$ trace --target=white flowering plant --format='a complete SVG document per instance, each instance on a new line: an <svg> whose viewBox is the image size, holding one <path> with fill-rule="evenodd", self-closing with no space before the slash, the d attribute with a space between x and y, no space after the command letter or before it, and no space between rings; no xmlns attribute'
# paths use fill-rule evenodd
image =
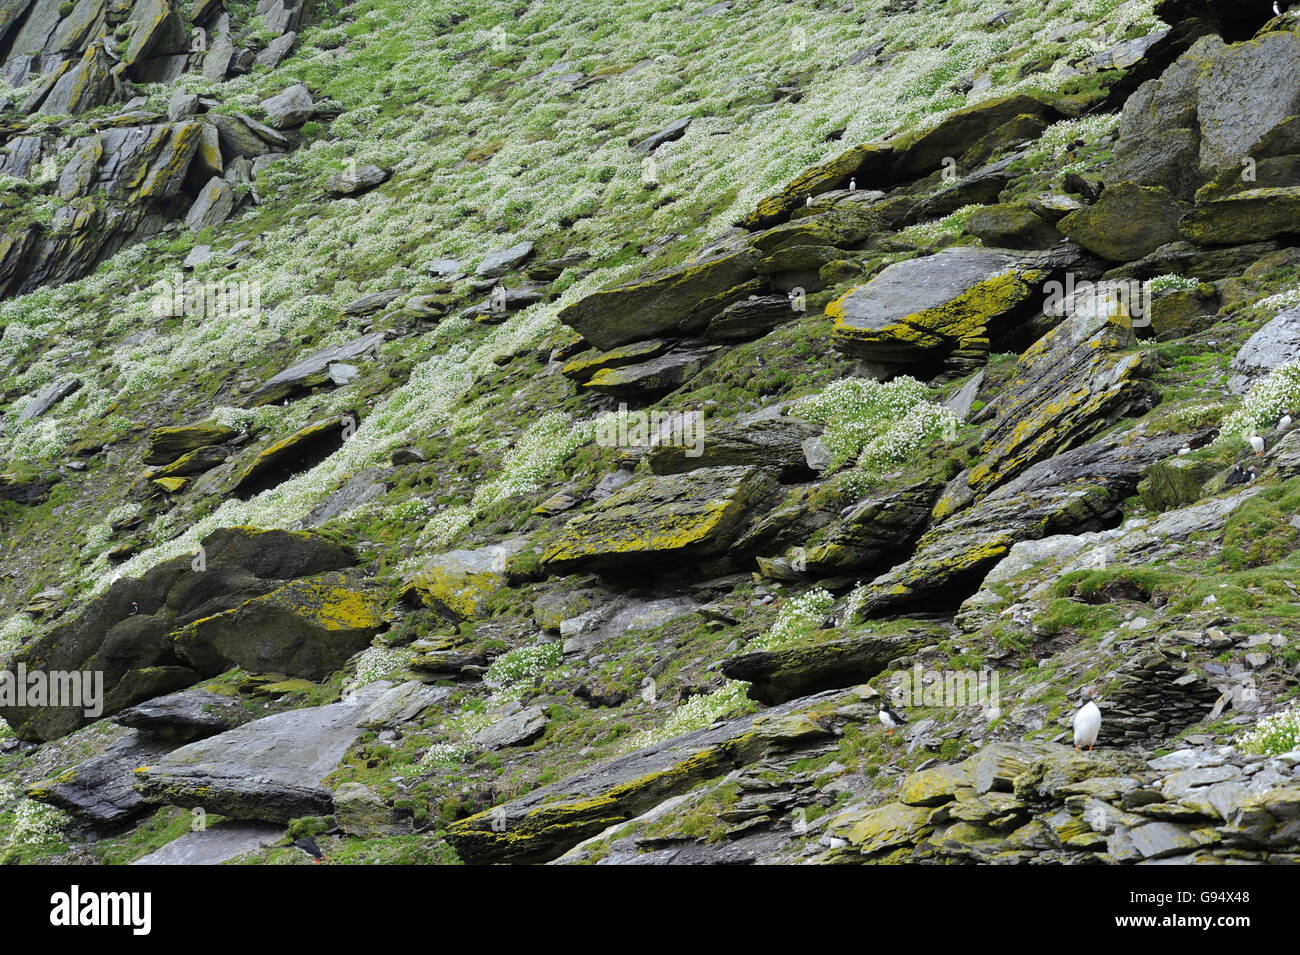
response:
<svg viewBox="0 0 1300 955"><path fill-rule="evenodd" d="M834 468L854 459L859 467L870 470L904 464L913 459L920 450L937 440L948 440L955 436L961 421L951 410L931 401L929 387L909 376L901 376L885 383L869 379L848 378L833 382L819 394L803 398L792 404L792 413L826 425L822 440L832 454Z"/></svg>
<svg viewBox="0 0 1300 955"><path fill-rule="evenodd" d="M1277 755L1300 749L1300 706L1294 702L1285 709L1259 720L1255 727L1239 736L1236 741L1237 748L1243 752L1262 755Z"/></svg>
<svg viewBox="0 0 1300 955"><path fill-rule="evenodd" d="M1254 384L1243 400L1239 408L1225 417L1220 427L1218 443L1227 443L1243 440L1253 431L1271 429L1285 410L1300 407L1300 361L1291 361L1278 366Z"/></svg>

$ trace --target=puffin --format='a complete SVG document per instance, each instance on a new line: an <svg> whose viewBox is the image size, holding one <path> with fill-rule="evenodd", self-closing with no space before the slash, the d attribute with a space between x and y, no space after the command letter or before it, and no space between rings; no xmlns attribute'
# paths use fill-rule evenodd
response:
<svg viewBox="0 0 1300 955"><path fill-rule="evenodd" d="M1282 415L1278 422L1277 427L1279 429L1285 429L1290 427L1293 421L1291 413L1289 410L1284 410Z"/></svg>
<svg viewBox="0 0 1300 955"><path fill-rule="evenodd" d="M1190 444L1185 443L1177 452L1177 457L1185 457L1191 453L1191 449Z"/></svg>
<svg viewBox="0 0 1300 955"><path fill-rule="evenodd" d="M851 178L848 188L849 191L852 192L856 191L856 178Z"/></svg>
<svg viewBox="0 0 1300 955"><path fill-rule="evenodd" d="M878 717L881 724L887 727L886 735L891 735L895 728L902 725L906 725L907 721L900 715L891 709L887 703L882 700L880 703L879 715Z"/></svg>
<svg viewBox="0 0 1300 955"><path fill-rule="evenodd" d="M1252 431L1248 441L1257 456L1261 456L1265 448L1265 442L1262 438Z"/></svg>
<svg viewBox="0 0 1300 955"><path fill-rule="evenodd" d="M327 858L322 851L314 839L310 836L306 836L293 841L292 845L298 848L313 858L315 864L319 864Z"/></svg>
<svg viewBox="0 0 1300 955"><path fill-rule="evenodd" d="M812 196L808 195L806 198L805 206L810 208L812 204Z"/></svg>
<svg viewBox="0 0 1300 955"><path fill-rule="evenodd" d="M1102 720L1101 713L1095 702L1096 692L1094 688L1090 687L1083 691L1082 697L1084 702L1080 709L1075 713L1073 720L1074 742L1077 751L1086 746L1091 752L1098 736Z"/></svg>

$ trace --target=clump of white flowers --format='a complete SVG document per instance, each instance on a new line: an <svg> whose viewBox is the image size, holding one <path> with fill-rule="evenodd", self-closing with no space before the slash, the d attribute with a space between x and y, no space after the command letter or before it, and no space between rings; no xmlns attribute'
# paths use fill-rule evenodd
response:
<svg viewBox="0 0 1300 955"><path fill-rule="evenodd" d="M745 648L747 652L775 649L790 644L802 636L822 626L834 603L834 598L827 590L816 588L788 600L781 606L776 620L767 632L751 640Z"/></svg>
<svg viewBox="0 0 1300 955"><path fill-rule="evenodd" d="M7 848L48 845L53 847L62 841L62 834L70 821L69 816L58 808L28 799L23 799L14 810L13 822L6 843Z"/></svg>
<svg viewBox="0 0 1300 955"><path fill-rule="evenodd" d="M497 658L486 673L485 679L488 683L504 685L540 676L561 664L563 657L562 643L557 642L544 644L518 647Z"/></svg>
<svg viewBox="0 0 1300 955"><path fill-rule="evenodd" d="M1242 402L1241 407L1223 420L1218 441L1222 443L1247 438L1251 430L1271 429L1283 412L1300 404L1300 361L1293 361L1280 365L1256 382Z"/></svg>
<svg viewBox="0 0 1300 955"><path fill-rule="evenodd" d="M12 614L6 618L0 625L0 660L6 657L26 639L38 632L33 617L20 612Z"/></svg>
<svg viewBox="0 0 1300 955"><path fill-rule="evenodd" d="M410 651L402 648L391 648L372 646L363 651L357 662L355 682L354 687L365 686L378 680L395 675L405 668L410 658Z"/></svg>
<svg viewBox="0 0 1300 955"><path fill-rule="evenodd" d="M663 724L635 736L622 748L626 751L653 745L678 736L704 728L725 717L754 709L754 704L747 696L748 683L737 681L727 681L723 686L709 693L695 696L682 703Z"/></svg>
<svg viewBox="0 0 1300 955"><path fill-rule="evenodd" d="M833 455L834 467L855 459L860 467L873 470L906 463L932 441L954 439L961 421L952 411L929 400L929 389L914 378L902 376L885 383L869 379L848 378L834 382L819 394L801 399L793 404L792 413L824 424L826 429L821 439Z"/></svg>
<svg viewBox="0 0 1300 955"><path fill-rule="evenodd" d="M969 218L976 212L986 207L976 204L969 204L939 219L918 223L901 230L898 234L899 239L918 245L931 245L946 237L955 238L964 232Z"/></svg>
<svg viewBox="0 0 1300 955"><path fill-rule="evenodd" d="M1147 283L1149 290L1153 293L1182 290L1192 290L1198 288L1201 283L1195 277L1188 277L1171 274L1166 274L1150 279Z"/></svg>
<svg viewBox="0 0 1300 955"><path fill-rule="evenodd" d="M1276 755L1300 749L1300 707L1293 702L1290 706L1259 721L1253 729L1239 736L1236 742L1237 748L1243 752L1264 755Z"/></svg>

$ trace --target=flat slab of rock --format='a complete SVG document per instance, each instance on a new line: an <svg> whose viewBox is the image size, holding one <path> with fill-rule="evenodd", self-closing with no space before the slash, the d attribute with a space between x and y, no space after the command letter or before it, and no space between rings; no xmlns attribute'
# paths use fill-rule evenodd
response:
<svg viewBox="0 0 1300 955"><path fill-rule="evenodd" d="M657 476L629 483L591 511L572 520L542 555L542 564L548 572L566 572L577 566L618 567L667 558L693 558L712 555L724 550L743 519L775 488L776 476L770 471L755 467L726 467L700 470L681 475Z"/></svg>
<svg viewBox="0 0 1300 955"><path fill-rule="evenodd" d="M1002 318L1026 301L1047 273L1042 269L1024 266L1014 254L997 250L961 248L890 265L864 285L828 305L825 313L835 320L831 342L844 353L892 365L916 363L960 347L988 347L988 336Z"/></svg>
<svg viewBox="0 0 1300 955"><path fill-rule="evenodd" d="M781 417L742 426L732 425L710 426L706 420L696 424L696 441L688 445L682 440L657 443L645 456L651 471L656 474L682 473L703 467L755 465L777 469L785 478L808 477L814 473L808 465L803 445L808 439L820 436L824 426L798 418Z"/></svg>
<svg viewBox="0 0 1300 955"><path fill-rule="evenodd" d="M672 122L659 131L633 145L634 150L648 154L653 152L661 145L681 138L689 127L692 121L692 117L685 117Z"/></svg>
<svg viewBox="0 0 1300 955"><path fill-rule="evenodd" d="M376 331L361 336L348 342L321 350L301 359L263 383L248 399L250 407L277 402L301 390L323 385L330 380L329 367L333 363L352 362L368 355L377 355L384 341L384 333Z"/></svg>
<svg viewBox="0 0 1300 955"><path fill-rule="evenodd" d="M390 289L364 295L343 306L342 311L344 315L353 316L367 315L382 310L403 294L401 289Z"/></svg>
<svg viewBox="0 0 1300 955"><path fill-rule="evenodd" d="M561 781L537 789L520 798L449 825L447 837L464 861L471 864L512 862L531 863L553 859L581 841L643 813L667 799L736 768L801 745L834 738L835 732L862 715L849 703L859 700L857 694L832 692L793 701L758 714L752 714L614 758Z"/></svg>
<svg viewBox="0 0 1300 955"><path fill-rule="evenodd" d="M169 464L188 452L226 442L238 436L240 430L209 421L189 425L154 428L149 433L150 446L144 457L144 464L155 466Z"/></svg>
<svg viewBox="0 0 1300 955"><path fill-rule="evenodd" d="M535 740L544 733L547 722L547 718L541 706L530 706L507 716L475 734L471 739L472 745L485 750L494 750L507 747L525 745Z"/></svg>
<svg viewBox="0 0 1300 955"><path fill-rule="evenodd" d="M277 825L228 821L215 824L201 831L186 833L157 850L134 861L131 865L216 865L238 856L279 842L284 833L283 827Z"/></svg>
<svg viewBox="0 0 1300 955"><path fill-rule="evenodd" d="M485 256L478 266L476 272L480 277L489 278L495 278L504 275L525 261L533 254L534 244L529 241L523 241L511 247L491 253Z"/></svg>
<svg viewBox="0 0 1300 955"><path fill-rule="evenodd" d="M473 550L468 549L452 551L433 557L404 584L404 592L414 593L425 604L461 619L470 620L485 613L487 600L507 585L510 564L528 545L528 539L516 538L501 543Z"/></svg>
<svg viewBox="0 0 1300 955"><path fill-rule="evenodd" d="M631 342L667 334L679 334L694 327L703 327L719 311L731 303L725 297L754 277L758 256L751 249L722 254L656 273L595 292L563 308L559 314L560 320L577 331L594 347L606 351Z"/></svg>
<svg viewBox="0 0 1300 955"><path fill-rule="evenodd" d="M885 670L891 661L915 652L929 643L929 637L912 638L869 634L835 639L839 631L823 631L811 635L798 646L746 654L724 660L720 670L728 678L752 683L747 694L753 699L766 705L773 705L822 691L844 688L866 683Z"/></svg>
<svg viewBox="0 0 1300 955"><path fill-rule="evenodd" d="M659 396L679 387L699 373L713 353L712 347L673 351L647 361L599 369L583 384L582 388L622 398L649 398Z"/></svg>
<svg viewBox="0 0 1300 955"><path fill-rule="evenodd" d="M355 169L351 169L328 180L325 185L326 194L336 197L345 197L359 194L368 191L385 182L392 176L391 171L374 164L366 164Z"/></svg>
<svg viewBox="0 0 1300 955"><path fill-rule="evenodd" d="M16 423L20 425L40 417L62 400L77 390L80 386L80 380L74 377L62 377L44 387L23 409L18 415Z"/></svg>
<svg viewBox="0 0 1300 955"><path fill-rule="evenodd" d="M413 680L397 685L386 691L368 707L359 720L359 725L368 729L380 729L393 728L416 717L427 708L445 700L452 693L449 687L432 686Z"/></svg>
<svg viewBox="0 0 1300 955"><path fill-rule="evenodd" d="M237 819L285 823L298 816L330 814L333 794L321 781L337 767L351 744L364 732L357 723L366 710L391 684L380 682L361 688L351 700L320 707L293 710L269 716L207 739L185 745L137 772L137 786L148 802L203 808L208 812Z"/></svg>
<svg viewBox="0 0 1300 955"><path fill-rule="evenodd" d="M146 802L133 787L136 768L170 750L173 745L165 741L151 738L131 728L104 752L50 779L37 783L28 790L28 796L38 801L59 807L84 823L102 828L125 821L148 808Z"/></svg>
<svg viewBox="0 0 1300 955"><path fill-rule="evenodd" d="M192 688L156 698L123 710L114 717L114 721L142 732L149 738L161 740L178 745L226 731L249 721L253 717L237 698L198 688Z"/></svg>

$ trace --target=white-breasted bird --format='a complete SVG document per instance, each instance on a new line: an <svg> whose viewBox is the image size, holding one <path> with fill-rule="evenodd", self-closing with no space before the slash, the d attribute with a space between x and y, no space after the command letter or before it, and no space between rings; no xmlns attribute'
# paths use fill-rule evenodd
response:
<svg viewBox="0 0 1300 955"><path fill-rule="evenodd" d="M1279 7L1277 0L1274 0L1273 7L1273 11L1276 16L1281 16L1282 12Z"/></svg>
<svg viewBox="0 0 1300 955"><path fill-rule="evenodd" d="M1250 436L1248 442L1258 457L1263 454L1265 447L1265 441L1253 431Z"/></svg>
<svg viewBox="0 0 1300 955"><path fill-rule="evenodd" d="M890 708L888 704L882 700L880 706L878 717L881 724L887 727L886 735L891 735L894 729L902 725L906 725L907 721L899 714Z"/></svg>
<svg viewBox="0 0 1300 955"><path fill-rule="evenodd" d="M1100 711L1095 701L1096 693L1095 688L1089 687L1084 690L1082 695L1085 702L1075 714L1073 719L1074 745L1077 750L1085 746L1091 751L1097 740L1102 720Z"/></svg>
<svg viewBox="0 0 1300 955"><path fill-rule="evenodd" d="M1290 410L1285 410L1278 422L1277 427L1279 429L1285 429L1290 427L1293 421L1293 420Z"/></svg>
<svg viewBox="0 0 1300 955"><path fill-rule="evenodd" d="M848 188L850 192L856 191L856 178L851 178Z"/></svg>
<svg viewBox="0 0 1300 955"><path fill-rule="evenodd" d="M1177 456L1181 458L1186 456L1190 454L1192 449L1191 450L1190 444L1185 443L1177 452Z"/></svg>
<svg viewBox="0 0 1300 955"><path fill-rule="evenodd" d="M805 202L806 207L811 207L812 203L812 198L809 194L806 198L806 204Z"/></svg>

